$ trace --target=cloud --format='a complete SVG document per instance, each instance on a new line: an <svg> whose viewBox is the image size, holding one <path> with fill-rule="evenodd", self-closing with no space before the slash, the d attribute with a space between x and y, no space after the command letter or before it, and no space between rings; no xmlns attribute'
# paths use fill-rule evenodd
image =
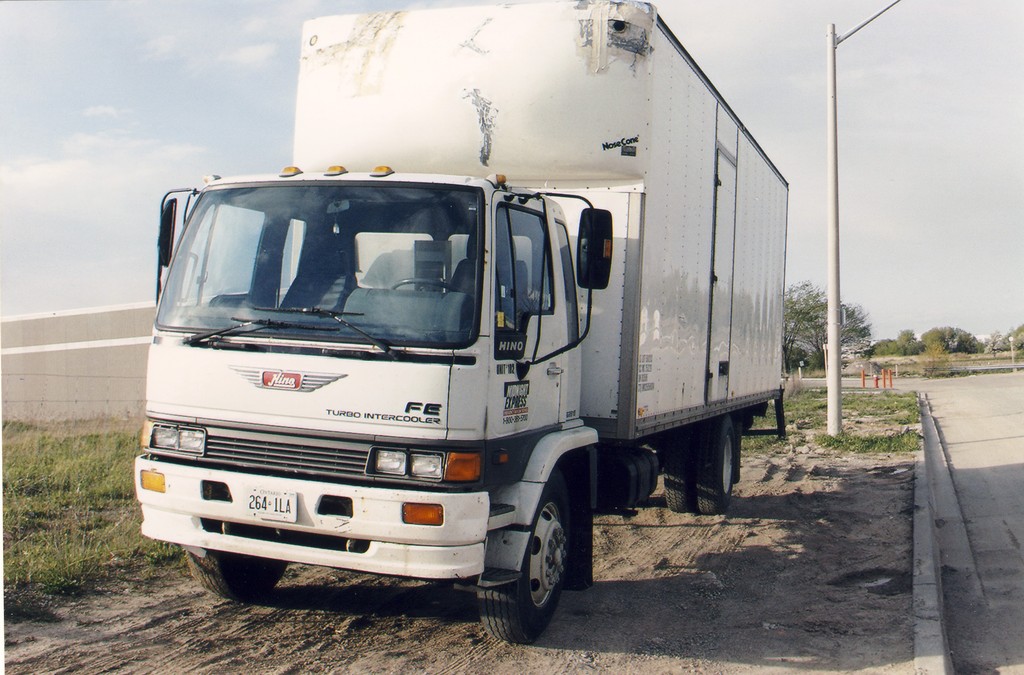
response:
<svg viewBox="0 0 1024 675"><path fill-rule="evenodd" d="M221 60L237 65L246 67L257 66L261 66L267 63L274 57L277 52L277 45L272 43L261 43L263 44L250 45L241 47L226 53L221 56Z"/></svg>
<svg viewBox="0 0 1024 675"><path fill-rule="evenodd" d="M119 109L113 106L105 105L98 105L86 108L82 113L84 117L111 118L116 119L130 112L130 110L124 109Z"/></svg>
<svg viewBox="0 0 1024 675"><path fill-rule="evenodd" d="M254 17L245 21L241 29L242 33L253 34L260 34L266 32L269 26L269 23L266 18L261 16L262 17Z"/></svg>
<svg viewBox="0 0 1024 675"><path fill-rule="evenodd" d="M60 152L53 156L20 156L0 163L0 180L4 197L0 205L3 246L2 277L4 313L28 313L40 308L62 309L143 300L150 296L157 204L167 188L197 182L196 167L204 162L206 150L199 145L177 144L116 130L98 133L76 133L63 140Z"/></svg>
<svg viewBox="0 0 1024 675"><path fill-rule="evenodd" d="M165 60L174 57L178 49L179 41L177 37L173 35L160 35L149 40L145 46L146 57L153 60Z"/></svg>
<svg viewBox="0 0 1024 675"><path fill-rule="evenodd" d="M75 133L64 140L60 157L22 157L0 164L0 180L5 188L4 211L31 213L42 218L33 218L34 223L52 220L63 211L62 202L88 204L92 208L110 215L135 199L144 185L147 189L180 180L182 167L191 172L205 151L201 146L167 142L152 138L143 138L126 131L105 131L94 133ZM52 193L55 185L60 185L62 200L54 200L45 196ZM102 176L103 190L97 190L96 176Z"/></svg>

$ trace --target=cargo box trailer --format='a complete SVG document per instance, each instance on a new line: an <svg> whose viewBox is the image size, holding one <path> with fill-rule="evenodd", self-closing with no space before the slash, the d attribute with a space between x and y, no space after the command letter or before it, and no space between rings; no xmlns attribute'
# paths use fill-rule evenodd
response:
<svg viewBox="0 0 1024 675"><path fill-rule="evenodd" d="M649 3L596 1L470 7L327 17L306 22L303 33L292 165L272 176L211 177L203 189L168 193L162 206L157 279L159 306L149 360L146 427L135 473L145 536L184 546L193 573L206 588L244 602L271 592L290 562L425 579L447 579L477 592L482 621L491 634L512 642L531 642L548 626L562 590L592 585L592 521L597 512L641 506L662 480L669 509L706 514L725 512L738 476L742 430L774 400L780 434L784 267L788 189L787 182Z"/></svg>

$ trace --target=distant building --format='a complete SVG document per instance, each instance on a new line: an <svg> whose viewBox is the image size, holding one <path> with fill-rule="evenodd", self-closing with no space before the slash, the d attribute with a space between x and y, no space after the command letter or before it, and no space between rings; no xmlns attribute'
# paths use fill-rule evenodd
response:
<svg viewBox="0 0 1024 675"><path fill-rule="evenodd" d="M105 417L134 418L144 414L146 362L155 312L153 303L144 303L9 317L0 321L0 366L3 418L30 421L72 420Z"/></svg>

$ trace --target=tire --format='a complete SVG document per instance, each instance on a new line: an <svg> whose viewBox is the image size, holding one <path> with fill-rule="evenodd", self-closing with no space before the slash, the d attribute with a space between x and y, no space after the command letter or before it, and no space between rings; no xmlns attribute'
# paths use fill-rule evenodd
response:
<svg viewBox="0 0 1024 675"><path fill-rule="evenodd" d="M522 573L516 582L493 588L480 589L477 594L481 622L489 634L498 639L515 644L528 644L534 642L548 625L556 609L565 580L569 552L570 530L568 493L562 474L556 469L548 480L542 493L521 567Z"/></svg>
<svg viewBox="0 0 1024 675"><path fill-rule="evenodd" d="M665 454L664 477L663 481L666 503L667 507L674 513L697 513L697 485L696 476L697 466L688 443L670 448Z"/></svg>
<svg viewBox="0 0 1024 675"><path fill-rule="evenodd" d="M251 602L264 599L281 579L287 567L287 562L209 550L204 558L188 552L187 557L188 566L193 577L206 589L224 598L241 602Z"/></svg>
<svg viewBox="0 0 1024 675"><path fill-rule="evenodd" d="M739 453L739 436L730 415L723 415L703 423L699 439L699 448L700 460L696 478L697 488L697 509L700 514L707 515L725 514L729 506L735 475L734 469Z"/></svg>

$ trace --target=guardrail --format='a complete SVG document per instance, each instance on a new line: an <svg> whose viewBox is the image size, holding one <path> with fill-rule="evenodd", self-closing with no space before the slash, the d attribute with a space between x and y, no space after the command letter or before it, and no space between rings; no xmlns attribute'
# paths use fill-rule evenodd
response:
<svg viewBox="0 0 1024 675"><path fill-rule="evenodd" d="M991 371L1014 370L1024 369L1024 363L1011 363L1009 364L981 365L964 365L950 366L949 370L953 372L982 372Z"/></svg>

